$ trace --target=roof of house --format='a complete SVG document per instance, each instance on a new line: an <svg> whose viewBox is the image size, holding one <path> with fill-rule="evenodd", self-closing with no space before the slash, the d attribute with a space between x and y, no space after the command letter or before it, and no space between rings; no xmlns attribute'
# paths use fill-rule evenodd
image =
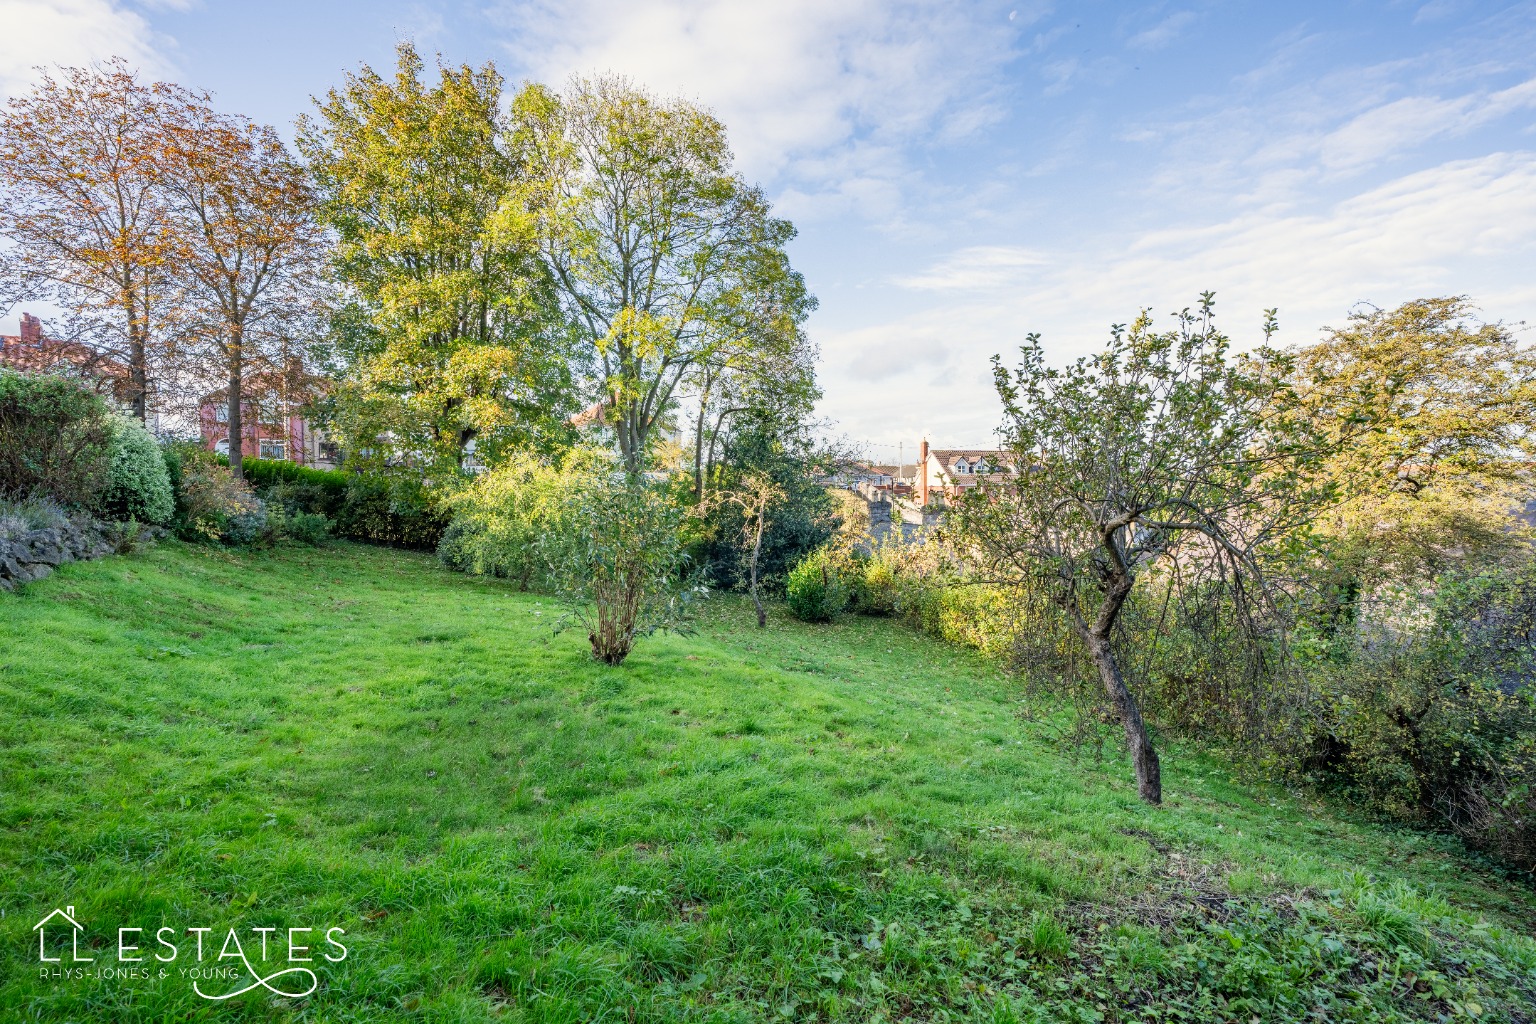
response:
<svg viewBox="0 0 1536 1024"><path fill-rule="evenodd" d="M297 402L301 402L323 391L327 383L326 378L312 374L300 367L288 370L264 370L246 374L242 380L242 395L253 400L274 396L286 396ZM200 405L216 404L225 401L228 391L227 386L202 395Z"/></svg>
<svg viewBox="0 0 1536 1024"><path fill-rule="evenodd" d="M605 399L594 402L580 412L571 416L568 420L569 426L579 429L594 425L606 423L608 411L611 405L610 401Z"/></svg>
<svg viewBox="0 0 1536 1024"><path fill-rule="evenodd" d="M873 471L900 479L914 477L916 473L916 464L878 464L871 467Z"/></svg>
<svg viewBox="0 0 1536 1024"><path fill-rule="evenodd" d="M929 457L936 461L945 475L952 477L957 475L955 464L963 459L968 464L973 464L978 460L984 460L992 470L987 476L997 476L1006 474L1011 463L1011 456L1007 451L992 449L930 449Z"/></svg>
<svg viewBox="0 0 1536 1024"><path fill-rule="evenodd" d="M59 368L65 368L78 373L96 386L97 390L109 392L125 402L131 395L131 382L126 364L112 356L83 343L45 338L33 343L18 335L2 335L0 339L0 364L25 372L40 373Z"/></svg>

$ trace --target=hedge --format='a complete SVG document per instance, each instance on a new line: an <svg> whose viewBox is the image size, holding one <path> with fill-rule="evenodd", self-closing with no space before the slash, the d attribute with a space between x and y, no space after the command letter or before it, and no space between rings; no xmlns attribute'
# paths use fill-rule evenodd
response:
<svg viewBox="0 0 1536 1024"><path fill-rule="evenodd" d="M292 511L323 515L335 522L333 534L343 538L416 550L435 550L452 515L427 488L415 481L335 470L318 470L283 460L246 459L241 464L248 482L267 500L280 502Z"/></svg>

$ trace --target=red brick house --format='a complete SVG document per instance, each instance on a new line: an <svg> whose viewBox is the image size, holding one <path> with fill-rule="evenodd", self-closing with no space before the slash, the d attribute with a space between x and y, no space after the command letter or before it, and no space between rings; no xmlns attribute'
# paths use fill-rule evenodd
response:
<svg viewBox="0 0 1536 1024"><path fill-rule="evenodd" d="M26 372L66 371L89 384L93 389L125 406L130 404L134 396L128 365L119 359L80 342L49 338L43 333L40 319L28 313L21 313L19 335L0 335L0 364Z"/></svg>
<svg viewBox="0 0 1536 1024"><path fill-rule="evenodd" d="M265 371L252 374L243 381L241 414L243 442L241 448L244 457L295 461L299 464L322 469L336 468L341 460L339 448L323 430L314 426L304 413L307 402L324 385L321 380L294 366L284 371ZM220 454L229 455L227 388L203 395L199 402L199 435L205 447Z"/></svg>

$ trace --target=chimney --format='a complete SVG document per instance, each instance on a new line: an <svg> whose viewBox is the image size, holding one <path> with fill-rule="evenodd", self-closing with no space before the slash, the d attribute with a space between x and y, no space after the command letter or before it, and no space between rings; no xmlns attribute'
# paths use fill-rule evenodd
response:
<svg viewBox="0 0 1536 1024"><path fill-rule="evenodd" d="M38 318L28 313L22 313L20 319L20 341L21 345L40 346L42 341L41 322Z"/></svg>
<svg viewBox="0 0 1536 1024"><path fill-rule="evenodd" d="M920 441L918 462L915 468L918 502L920 506L927 506L929 499L929 493L927 464L929 453L929 441L925 434Z"/></svg>

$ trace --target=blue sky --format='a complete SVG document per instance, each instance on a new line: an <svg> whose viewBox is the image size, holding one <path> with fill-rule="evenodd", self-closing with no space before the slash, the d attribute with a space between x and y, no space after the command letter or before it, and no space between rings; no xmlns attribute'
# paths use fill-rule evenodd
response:
<svg viewBox="0 0 1536 1024"><path fill-rule="evenodd" d="M1283 341L1303 344L1362 300L1388 306L1417 295L1469 293L1491 319L1536 319L1536 2L1411 2L963 3L872 0L484 0L477 3L165 0L0 0L0 92L26 88L30 66L123 54L154 74L215 91L221 105L285 127L348 68L387 65L402 37L456 62L494 59L508 77L560 83L573 73L612 70L709 105L726 120L742 168L801 229L792 254L822 303L808 326L823 353L824 414L882 458L928 432L941 447L985 446L998 419L986 361L1037 330L1060 359L1083 353L1145 305L1164 315L1216 290L1219 316L1239 343L1255 339L1264 307L1279 306Z"/></svg>

